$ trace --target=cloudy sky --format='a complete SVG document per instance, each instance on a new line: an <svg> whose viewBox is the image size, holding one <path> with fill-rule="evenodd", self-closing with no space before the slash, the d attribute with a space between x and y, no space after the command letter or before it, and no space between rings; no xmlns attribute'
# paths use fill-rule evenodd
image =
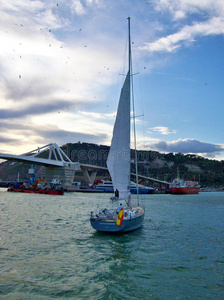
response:
<svg viewBox="0 0 224 300"><path fill-rule="evenodd" d="M53 142L61 146L69 142L86 142L109 145L121 86L127 67L127 17L131 16L131 26L133 61L133 72L138 74L134 76L136 109L138 138L138 148L156 150L164 153L173 152L192 153L215 159L224 159L224 0L202 0L198 1L188 0L84 0L0 0L0 129L0 153L20 154Z"/></svg>

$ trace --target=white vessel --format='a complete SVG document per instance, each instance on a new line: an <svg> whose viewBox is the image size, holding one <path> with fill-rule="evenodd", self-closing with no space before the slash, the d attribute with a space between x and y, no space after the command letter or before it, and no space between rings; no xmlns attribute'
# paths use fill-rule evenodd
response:
<svg viewBox="0 0 224 300"><path fill-rule="evenodd" d="M95 183L97 184L94 184L93 189L96 190L102 191L108 193L114 193L114 190L112 181L103 180L99 180ZM154 193L152 192L156 190L153 188L142 185L138 185L132 181L130 183L130 190L131 194L137 194L137 192L138 190L138 194L149 194Z"/></svg>

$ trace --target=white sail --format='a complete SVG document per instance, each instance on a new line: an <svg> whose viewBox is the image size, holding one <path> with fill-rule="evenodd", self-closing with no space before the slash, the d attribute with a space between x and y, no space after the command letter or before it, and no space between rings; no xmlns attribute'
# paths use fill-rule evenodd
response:
<svg viewBox="0 0 224 300"><path fill-rule="evenodd" d="M115 124L114 126L112 139L111 146L107 161L107 165L113 184L114 190L118 189L119 193L119 197L122 199L130 199L130 70L127 75L121 91Z"/></svg>

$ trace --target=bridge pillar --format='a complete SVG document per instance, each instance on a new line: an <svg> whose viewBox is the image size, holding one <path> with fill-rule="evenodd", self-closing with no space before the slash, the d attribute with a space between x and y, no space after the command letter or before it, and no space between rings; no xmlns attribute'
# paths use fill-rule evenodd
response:
<svg viewBox="0 0 224 300"><path fill-rule="evenodd" d="M85 181L89 184L93 185L94 182L96 177L97 171L95 170L94 172L93 170L90 176L89 173L87 169L82 169L82 170L84 177Z"/></svg>
<svg viewBox="0 0 224 300"><path fill-rule="evenodd" d="M80 167L79 163L75 164L67 164L66 166L62 167L45 167L43 171L43 176L45 176L45 178L48 184L53 180L51 179L56 179L60 180L62 187L67 190L74 190L74 186L73 184L75 172L81 170Z"/></svg>

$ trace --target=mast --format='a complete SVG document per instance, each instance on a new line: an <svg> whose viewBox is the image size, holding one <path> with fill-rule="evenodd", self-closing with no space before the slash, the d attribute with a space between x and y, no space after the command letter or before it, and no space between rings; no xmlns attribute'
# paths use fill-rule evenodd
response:
<svg viewBox="0 0 224 300"><path fill-rule="evenodd" d="M135 166L136 180L137 198L138 205L139 205L139 201L138 184L138 173L137 156L137 143L136 134L135 117L135 113L134 96L132 74L132 65L131 48L131 43L130 26L130 17L128 17L128 22L129 48L129 56L128 61L130 78L131 88L132 107L133 109L133 121L134 137L134 141L135 159Z"/></svg>
<svg viewBox="0 0 224 300"><path fill-rule="evenodd" d="M130 206L130 168L131 164L130 159L130 128L131 130L130 121L131 121L130 114L130 91L131 86L130 83L130 70L128 70L123 85L121 89L116 118L115 120L112 137L110 150L107 159L107 165L113 184L114 190L118 189L120 199L126 199L127 206Z"/></svg>
<svg viewBox="0 0 224 300"><path fill-rule="evenodd" d="M128 19L128 34L129 46L128 50L129 48L128 57L128 69L131 73L131 42L130 27L130 17L126 18Z"/></svg>

